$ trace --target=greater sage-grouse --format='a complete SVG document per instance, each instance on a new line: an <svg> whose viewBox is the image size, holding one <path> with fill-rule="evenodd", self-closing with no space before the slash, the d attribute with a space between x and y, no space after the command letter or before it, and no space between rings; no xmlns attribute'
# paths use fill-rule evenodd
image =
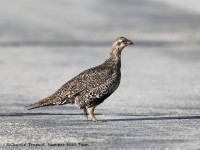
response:
<svg viewBox="0 0 200 150"><path fill-rule="evenodd" d="M69 103L78 105L78 107L84 111L84 114L89 115L90 120L94 122L98 121L94 115L94 111L95 107L101 103L113 93L118 87L120 83L121 75L121 70L120 72L121 64L121 53L124 47L128 45L132 45L134 43L124 37L120 37L113 42L111 51L110 58L108 59L102 64L93 68L84 71L66 83L52 95L39 101L39 102L32 104L28 110L34 109L40 107L48 106L53 105L62 105L67 104Z"/></svg>

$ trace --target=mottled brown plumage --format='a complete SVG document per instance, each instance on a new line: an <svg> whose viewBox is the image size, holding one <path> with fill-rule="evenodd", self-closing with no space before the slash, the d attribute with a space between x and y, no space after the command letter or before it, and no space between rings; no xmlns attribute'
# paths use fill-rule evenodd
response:
<svg viewBox="0 0 200 150"><path fill-rule="evenodd" d="M110 58L108 59L102 64L93 68L84 71L66 83L52 95L44 99L43 99L36 103L31 105L30 106L29 110L41 107L53 105L60 105L67 104L69 103L78 105L79 108L83 109L85 114L88 114L91 120L95 122L97 120L94 115L94 111L95 107L101 103L115 91L118 87L120 83L121 75L121 70L120 72L121 64L121 53L124 47L128 45L132 45L133 43L129 40L124 37L120 37L113 42L111 51Z"/></svg>

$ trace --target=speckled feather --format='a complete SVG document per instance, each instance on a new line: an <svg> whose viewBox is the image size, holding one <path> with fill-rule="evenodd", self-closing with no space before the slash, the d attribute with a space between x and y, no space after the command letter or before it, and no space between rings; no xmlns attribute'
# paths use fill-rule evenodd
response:
<svg viewBox="0 0 200 150"><path fill-rule="evenodd" d="M43 99L36 103L31 105L30 106L29 110L35 108L53 105L62 105L67 104L69 103L78 105L79 108L84 109L84 110L87 115L86 109L91 107L94 108L101 103L115 91L118 87L120 83L121 75L120 69L121 67L121 52L124 47L132 44L132 42L123 37L119 38L113 42L111 54L110 58L108 59L102 64L93 68L84 71L66 83L52 95L44 99Z"/></svg>
<svg viewBox="0 0 200 150"><path fill-rule="evenodd" d="M61 105L69 103L76 104L81 108L88 107L92 106L90 105L95 105L95 101L96 97L98 99L108 94L110 94L114 92L118 86L120 82L121 74L120 75L120 70L116 70L116 68L112 66L108 65L109 60L107 61L101 65L87 70L83 72L65 84L57 91L52 95L32 105L33 107L29 109L32 109L44 106L53 105Z"/></svg>

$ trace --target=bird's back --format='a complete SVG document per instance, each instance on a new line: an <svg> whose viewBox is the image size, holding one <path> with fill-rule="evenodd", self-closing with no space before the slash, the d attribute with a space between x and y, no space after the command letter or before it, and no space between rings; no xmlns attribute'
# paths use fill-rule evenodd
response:
<svg viewBox="0 0 200 150"><path fill-rule="evenodd" d="M32 109L39 107L51 105L61 105L69 103L73 103L77 104L80 108L83 108L92 106L100 104L103 100L109 96L116 90L119 85L121 76L120 69L121 68L116 66L118 65L113 64L111 60L107 60L106 62L98 66L89 69L84 71L66 83L60 88L52 95L36 103L31 105Z"/></svg>

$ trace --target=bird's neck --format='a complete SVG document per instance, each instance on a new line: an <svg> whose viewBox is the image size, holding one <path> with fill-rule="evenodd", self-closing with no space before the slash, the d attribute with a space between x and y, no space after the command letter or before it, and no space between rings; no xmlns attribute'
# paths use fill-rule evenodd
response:
<svg viewBox="0 0 200 150"><path fill-rule="evenodd" d="M112 48L110 55L110 58L106 61L109 65L110 62L110 65L114 65L118 68L120 69L121 67L121 51L123 51L116 48Z"/></svg>
<svg viewBox="0 0 200 150"><path fill-rule="evenodd" d="M121 62L121 55L122 49L114 47L112 47L111 54L110 53L110 58L117 63L120 62Z"/></svg>

